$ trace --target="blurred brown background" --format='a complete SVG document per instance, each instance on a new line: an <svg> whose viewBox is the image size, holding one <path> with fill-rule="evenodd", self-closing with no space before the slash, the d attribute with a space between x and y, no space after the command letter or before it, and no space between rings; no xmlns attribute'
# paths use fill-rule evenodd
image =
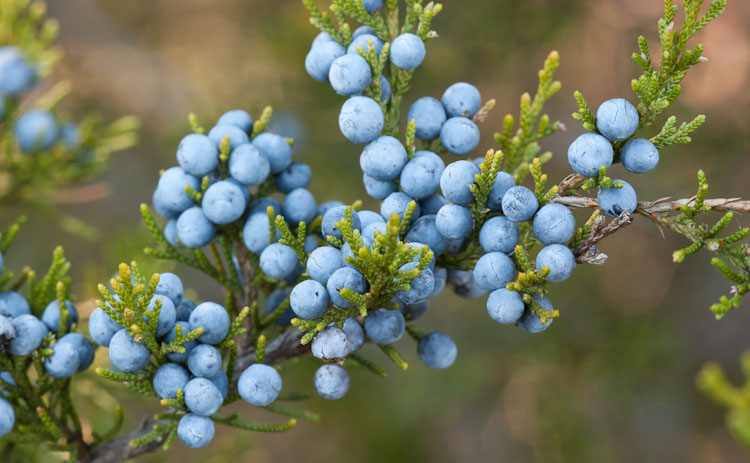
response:
<svg viewBox="0 0 750 463"><path fill-rule="evenodd" d="M580 266L573 279L552 289L551 297L563 316L546 333L534 336L489 322L482 300L465 301L448 294L435 301L421 325L450 332L460 347L455 367L438 373L420 365L410 339L399 343L413 368L382 379L355 369L350 394L336 403L315 399L302 404L324 416L319 423L303 422L286 435L262 435L217 428L218 438L206 449L190 452L178 443L170 453L157 453L143 460L157 462L305 462L460 461L621 462L642 461L729 462L750 460L724 427L722 411L699 394L694 385L695 373L706 360L716 359L739 381L738 357L750 344L750 302L717 323L707 307L730 289L703 253L680 265L671 263L671 252L686 244L679 236L663 238L652 224L639 220L599 246L611 258L605 267ZM140 250L150 242L139 220L138 203L149 201L160 170L174 164L177 142L188 130L186 113L193 111L208 126L225 110L241 107L257 116L264 105L273 104L279 117L273 122L297 139L295 158L313 165L312 191L319 200L365 198L358 162L360 148L347 142L338 131L337 118L342 99L304 73L303 60L315 32L300 1L168 0L155 1L49 0L50 15L59 18L65 55L55 75L72 81L75 91L71 106L81 111L97 107L109 118L133 113L143 120L142 141L137 148L117 156L107 179L114 191L110 198L65 210L97 226L107 238L94 244L56 232L50 222L33 214L8 263L33 262L38 269L47 265L52 246L63 243L73 264L79 302L94 297L95 283L107 280L119 262L140 259L152 271L172 270L171 264L145 260ZM663 1L447 0L434 25L441 37L429 43L426 61L417 73L406 104L423 95L438 96L452 82L466 80L478 85L484 99L497 98L498 105L482 128L483 141L477 154L494 145L491 136L505 113L517 113L519 94L536 89L536 73L550 49L559 50L563 62L558 74L564 88L550 103L546 111L568 127L542 144L557 155L547 167L553 181L567 174L566 147L583 130L570 116L576 107L571 93L579 88L594 108L605 99L619 96L634 100L629 83L639 70L630 60L637 35L644 34L656 50L656 23ZM750 114L750 2L732 0L724 15L699 35L709 61L691 71L675 109L680 121L704 112L709 119L690 145L665 148L659 168L648 176L627 175L642 199L692 196L698 167L707 171L711 196L750 196L749 126ZM129 426L156 405L106 384L79 381L80 401L112 409L111 395L125 401ZM286 391L310 390L314 364L304 360L284 373ZM195 272L177 269L203 300L219 298L218 288ZM277 419L244 407L236 407L249 419ZM105 412L93 412L92 426L107 426L110 420ZM386 364L378 351L368 355Z"/></svg>

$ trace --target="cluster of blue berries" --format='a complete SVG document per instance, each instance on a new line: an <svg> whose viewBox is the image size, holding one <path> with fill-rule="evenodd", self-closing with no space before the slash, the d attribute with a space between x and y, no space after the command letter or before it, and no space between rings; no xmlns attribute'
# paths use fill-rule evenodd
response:
<svg viewBox="0 0 750 463"><path fill-rule="evenodd" d="M163 172L153 195L153 204L158 213L169 219L164 229L164 234L169 243L176 247L200 248L210 243L222 226L245 220L243 235L247 248L258 255L269 243L268 206L296 227L301 222L310 223L317 215L317 204L312 194L306 189L312 178L310 167L304 163L293 162L290 142L282 136L271 133L261 133L253 136L253 118L243 110L232 110L222 115L208 134L194 133L185 136L179 144L176 155L179 166L172 167ZM267 186L286 195L283 207L276 199L261 196L260 189ZM290 272L272 271L268 274L273 278L282 279L281 272L288 276Z"/></svg>
<svg viewBox="0 0 750 463"><path fill-rule="evenodd" d="M25 112L19 116L14 125L14 132L18 145L23 153L34 153L48 150L60 140L67 149L74 150L80 147L81 137L77 124L70 122L60 124L51 112L39 109L33 109ZM22 51L15 47L7 46L0 48L0 119L5 115L6 107L6 99L16 99L33 87L37 80L38 73L36 67L28 61Z"/></svg>
<svg viewBox="0 0 750 463"><path fill-rule="evenodd" d="M172 273L161 273L155 292L144 312L144 319L159 306L155 337L163 347L172 343L179 337L200 329L200 335L181 344L183 352L171 351L166 354L167 361L159 366L153 374L152 385L157 396L162 399L176 399L180 390L187 412L178 423L177 436L187 447L198 448L208 445L214 434L214 424L210 417L216 413L227 398L230 388L230 381L225 370L221 344L230 333L231 320L228 311L222 306L213 302L197 303L183 296L183 283L177 275ZM110 361L115 371L127 373L139 373L150 364L152 353L139 335L123 327L110 314L125 319L131 310L116 303L109 313L100 306L92 314L89 321L89 329L91 336L98 345L108 347ZM253 405L266 406L275 400L281 389L281 377L275 368L257 363L244 370L238 381L237 391L242 398Z"/></svg>
<svg viewBox="0 0 750 463"><path fill-rule="evenodd" d="M598 133L587 133L580 135L568 148L568 161L575 172L584 177L597 178L602 167L606 169L619 159L626 171L633 173L645 173L654 169L659 161L659 151L650 140L642 138L631 138L639 126L640 118L638 111L630 102L621 98L606 100L599 106L596 116L596 126ZM622 187L600 188L597 199L601 209L614 218L624 212L632 213L637 208L637 198L634 187L620 178L613 181L621 183Z"/></svg>
<svg viewBox="0 0 750 463"><path fill-rule="evenodd" d="M355 317L346 319L340 326L330 325L313 338L311 349L313 355L327 362L315 374L314 383L317 393L327 399L340 399L349 389L349 376L345 369L336 363L361 348L367 339L378 345L389 346L400 340L406 329L406 320L413 320L424 314L431 298L440 293L445 287L447 271L436 268L434 258L410 283L409 289L398 291L391 303L399 310L382 308L368 313L362 323ZM346 216L347 207L341 204L329 209L323 216L322 233L332 244L314 249L307 260L307 275L311 278L296 285L290 293L290 304L295 316L306 321L323 318L331 308L350 309L354 305L340 294L344 288L358 294L369 292L368 280L350 262L356 258L349 242L343 242L343 236L337 226ZM382 245L380 238L386 235L387 220L397 211L384 209L379 213L368 210L352 211L351 220L352 230L359 232L364 246L371 250ZM454 362L457 352L456 346L450 337L442 333L431 333L421 339L418 345L419 358L428 366L435 368L446 368ZM419 219L412 225L406 239L410 247L420 250L431 240L430 234L434 232L434 218ZM417 256L414 261L402 265L398 270L413 270L419 265Z"/></svg>
<svg viewBox="0 0 750 463"><path fill-rule="evenodd" d="M64 311L60 311L60 303L55 299L45 307L40 319L33 314L29 302L20 293L13 291L0 292L0 354L16 357L31 357L43 359L42 363L45 373L55 379L66 379L87 369L93 363L95 351L94 346L88 338L74 331L78 321L78 312L71 301L65 301ZM0 437L6 435L14 428L15 416L12 406L4 399L0 397ZM20 387L10 371L0 371L0 395L6 396Z"/></svg>

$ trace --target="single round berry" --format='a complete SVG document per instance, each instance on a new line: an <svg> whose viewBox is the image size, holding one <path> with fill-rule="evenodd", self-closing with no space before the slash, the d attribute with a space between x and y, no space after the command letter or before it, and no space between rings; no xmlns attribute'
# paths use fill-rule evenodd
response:
<svg viewBox="0 0 750 463"><path fill-rule="evenodd" d="M4 315L7 317L14 318L20 315L31 313L31 308L26 298L14 291L4 291L0 293L0 315Z"/></svg>
<svg viewBox="0 0 750 463"><path fill-rule="evenodd" d="M170 218L189 208L195 204L195 200L186 193L186 186L199 192L200 188L200 183L199 179L187 173L181 167L173 167L166 170L160 177L155 191L153 197L154 206L159 210L165 211Z"/></svg>
<svg viewBox="0 0 750 463"><path fill-rule="evenodd" d="M237 181L242 184L252 186L259 185L265 181L270 174L271 166L267 157L263 155L256 145L248 143L239 146L232 150L228 163L229 174Z"/></svg>
<svg viewBox="0 0 750 463"><path fill-rule="evenodd" d="M160 273L158 283L154 294L165 296L170 299L176 307L181 302L184 290L183 284L178 275L170 272Z"/></svg>
<svg viewBox="0 0 750 463"><path fill-rule="evenodd" d="M305 69L312 78L320 82L328 82L330 69L333 62L338 58L346 54L344 47L331 39L329 34L328 37L330 40L324 41L320 41L316 38L312 46L305 59Z"/></svg>
<svg viewBox="0 0 750 463"><path fill-rule="evenodd" d="M134 341L126 329L120 329L112 338L109 344L109 358L114 368L119 371L127 373L134 373L140 371L148 363L150 356L150 352L144 344Z"/></svg>
<svg viewBox="0 0 750 463"><path fill-rule="evenodd" d="M116 322L101 308L96 308L89 317L88 326L90 335L96 344L107 347L115 333L123 328Z"/></svg>
<svg viewBox="0 0 750 463"><path fill-rule="evenodd" d="M209 418L197 415L192 413L188 413L179 420L177 428L177 436L184 445L190 448L202 448L208 445L214 437L215 430L213 421Z"/></svg>
<svg viewBox="0 0 750 463"><path fill-rule="evenodd" d="M219 409L223 403L223 396L219 390L209 379L203 378L194 378L187 382L184 388L184 400L185 404L190 411L196 415L208 417L213 416Z"/></svg>
<svg viewBox="0 0 750 463"><path fill-rule="evenodd" d="M440 132L440 138L441 142L450 153L457 155L465 155L471 152L478 146L480 139L480 134L478 126L472 120L462 117L451 117L443 125Z"/></svg>
<svg viewBox="0 0 750 463"><path fill-rule="evenodd" d="M628 183L622 180L617 179L612 181L623 183L621 188L612 187L607 189L601 188L597 196L597 200L601 209L608 215L615 218L624 212L633 213L638 205L636 193L632 186Z"/></svg>
<svg viewBox="0 0 750 463"><path fill-rule="evenodd" d="M78 333L72 332L73 333L68 333L58 340L56 345L63 344L68 344L72 345L79 358L79 364L76 372L81 372L87 369L93 362L95 354L95 349L92 343L84 336Z"/></svg>
<svg viewBox="0 0 750 463"><path fill-rule="evenodd" d="M67 343L57 342L52 348L53 353L45 359L44 363L45 371L51 376L57 379L64 379L73 376L77 371L80 364L80 358L73 343Z"/></svg>
<svg viewBox="0 0 750 463"><path fill-rule="evenodd" d="M535 236L541 243L546 245L553 244L564 244L572 238L575 232L576 226L575 218L570 210L561 204L551 203L545 205L537 211L532 223L532 230Z"/></svg>
<svg viewBox="0 0 750 463"><path fill-rule="evenodd" d="M434 195L440 189L440 179L445 167L441 158L434 153L429 151L418 151L414 156L404 167L400 175L400 184L402 191L413 198L420 200Z"/></svg>
<svg viewBox="0 0 750 463"><path fill-rule="evenodd" d="M471 162L464 160L460 160L447 165L441 176L440 184L443 195L447 200L462 205L466 205L475 200L470 188L475 182L475 175L480 174L480 168Z"/></svg>
<svg viewBox="0 0 750 463"><path fill-rule="evenodd" d="M280 173L292 163L291 156L291 147L285 138L279 135L266 132L258 135L252 140L252 144L269 160L271 173L276 174Z"/></svg>
<svg viewBox="0 0 750 463"><path fill-rule="evenodd" d="M9 344L9 351L12 355L19 356L27 356L41 345L42 340L48 332L46 325L31 314L22 314L12 319L12 324L17 336Z"/></svg>
<svg viewBox="0 0 750 463"><path fill-rule="evenodd" d="M301 222L310 223L317 215L317 204L313 195L306 188L297 188L289 193L285 199L282 209L282 213L285 219L291 224L296 225Z"/></svg>
<svg viewBox="0 0 750 463"><path fill-rule="evenodd" d="M298 162L293 162L284 170L276 175L276 185L278 190L286 195L297 188L305 188L310 184L312 177L312 173L309 165Z"/></svg>
<svg viewBox="0 0 750 463"><path fill-rule="evenodd" d="M391 214L397 214L401 220L402 220L410 204L414 199L407 195L401 192L393 192L382 202L380 212L382 217L386 220L390 220ZM420 209L418 203L415 202L415 207L412 219L413 221L420 216Z"/></svg>
<svg viewBox="0 0 750 463"><path fill-rule="evenodd" d="M371 98L363 96L353 96L344 103L339 114L339 127L344 136L350 141L357 143L369 143L378 137L383 129L385 120L380 104Z"/></svg>
<svg viewBox="0 0 750 463"><path fill-rule="evenodd" d="M452 240L462 239L469 236L473 228L473 219L470 210L463 206L455 204L446 204L438 210L435 220L436 227L438 232L447 239Z"/></svg>
<svg viewBox="0 0 750 463"><path fill-rule="evenodd" d="M486 204L487 208L495 212L500 212L502 209L502 200L505 194L508 190L516 185L513 176L506 172L500 170L497 175L489 193Z"/></svg>
<svg viewBox="0 0 750 463"><path fill-rule="evenodd" d="M524 312L524 304L521 295L517 292L508 290L504 288L500 288L491 292L487 300L486 307L490 318L498 323L505 324L511 324L516 322L520 319Z"/></svg>
<svg viewBox="0 0 750 463"><path fill-rule="evenodd" d="M238 127L248 134L252 133L253 124L253 120L250 114L240 108L223 113L217 121L216 125L233 125Z"/></svg>
<svg viewBox="0 0 750 463"><path fill-rule="evenodd" d="M188 248L199 248L208 244L214 237L216 233L216 227L214 223L209 220L201 207L194 206L181 213L177 221L177 232L179 240Z"/></svg>
<svg viewBox="0 0 750 463"><path fill-rule="evenodd" d="M320 359L325 360L341 359L347 356L350 352L352 345L345 331L341 328L334 326L330 326L316 335L312 342L311 349L312 355Z"/></svg>
<svg viewBox="0 0 750 463"><path fill-rule="evenodd" d="M290 296L290 305L295 314L302 319L316 319L322 317L327 311L329 304L329 295L327 289L322 283L315 280L305 280L296 285L293 289Z"/></svg>
<svg viewBox="0 0 750 463"><path fill-rule="evenodd" d="M346 96L354 95L361 92L370 85L372 79L370 66L366 60L358 54L346 54L335 59L332 63L329 72L329 80L331 85L336 93Z"/></svg>
<svg viewBox="0 0 750 463"><path fill-rule="evenodd" d="M343 298L340 293L342 289L347 288L352 291L359 294L364 294L368 288L367 282L362 274L353 268L347 267L342 267L335 271L328 280L326 286L330 300L336 307L343 308L348 308L352 307L352 303Z"/></svg>
<svg viewBox="0 0 750 463"><path fill-rule="evenodd" d="M601 104L597 110L596 119L597 128L601 134L611 141L621 141L630 137L637 130L639 123L639 114L636 108L627 100L620 98L615 98L606 101Z"/></svg>
<svg viewBox="0 0 750 463"><path fill-rule="evenodd" d="M0 438L1 438L10 433L13 429L15 425L15 414L14 410L10 404L4 399L0 397Z"/></svg>
<svg viewBox="0 0 750 463"><path fill-rule="evenodd" d="M420 37L414 34L408 33L403 33L394 39L391 44L390 53L390 59L394 66L400 69L407 70L411 70L417 68L422 62L426 53L426 49L424 43Z"/></svg>
<svg viewBox="0 0 750 463"><path fill-rule="evenodd" d="M549 267L550 272L546 279L548 281L557 283L567 280L572 274L576 266L575 257L569 248L560 244L551 244L543 248L538 254L536 260L536 266L538 271L545 267Z"/></svg>
<svg viewBox="0 0 750 463"><path fill-rule="evenodd" d="M568 149L568 161L573 170L580 175L593 178L598 176L600 171L601 165L608 169L613 162L614 152L611 143L604 137L600 135L592 133L586 133L581 135L572 142Z"/></svg>
<svg viewBox="0 0 750 463"><path fill-rule="evenodd" d="M205 344L199 344L192 349L188 357L188 367L190 371L194 376L199 377L210 378L218 374L222 366L222 358L221 354L217 348L211 345Z"/></svg>
<svg viewBox="0 0 750 463"><path fill-rule="evenodd" d="M187 173L194 176L201 177L209 174L218 166L219 160L219 150L216 145L207 135L192 133L184 137L180 142L177 149L177 160L181 168Z"/></svg>
<svg viewBox="0 0 750 463"><path fill-rule="evenodd" d="M392 193L398 191L398 186L396 182L392 181L383 181L377 180L363 173L363 181L367 194L371 197L378 200L383 200Z"/></svg>
<svg viewBox="0 0 750 463"><path fill-rule="evenodd" d="M316 372L314 376L314 386L316 391L323 399L334 400L342 398L348 391L350 383L350 378L348 372L341 366L334 364L324 364Z"/></svg>
<svg viewBox="0 0 750 463"><path fill-rule="evenodd" d="M367 336L375 343L381 345L390 345L401 339L405 330L405 320L403 315L400 311L396 310L379 309L369 313L364 320L364 326Z"/></svg>
<svg viewBox="0 0 750 463"><path fill-rule="evenodd" d="M418 355L421 361L427 366L434 369L445 369L451 366L455 361L457 354L457 346L451 337L444 333L438 332L434 332L426 335L419 340L418 345Z"/></svg>
<svg viewBox="0 0 750 463"><path fill-rule="evenodd" d="M267 276L279 280L284 280L295 272L299 265L298 259L296 253L291 247L277 243L273 243L265 248L260 255L260 267Z"/></svg>
<svg viewBox="0 0 750 463"><path fill-rule="evenodd" d="M381 181L391 181L397 179L407 162L407 155L406 150L399 140L391 136L384 135L379 137L366 145L360 157L360 165L363 172L374 179Z"/></svg>
<svg viewBox="0 0 750 463"><path fill-rule="evenodd" d="M337 270L342 267L340 253L339 249L329 246L323 246L316 249L309 255L306 266L308 275L314 280L325 285L332 274Z"/></svg>
<svg viewBox="0 0 750 463"><path fill-rule="evenodd" d="M47 305L42 315L41 320L46 326L48 330L57 333L61 316L59 303L58 300L54 300ZM69 330L73 323L78 323L78 316L76 308L71 301L65 300L65 308L68 312L67 330Z"/></svg>
<svg viewBox="0 0 750 463"><path fill-rule="evenodd" d="M412 304L406 304L399 300L399 310L403 313L405 320L412 321L420 317L425 313L429 306L429 301L427 300Z"/></svg>
<svg viewBox="0 0 750 463"><path fill-rule="evenodd" d="M480 288L486 291L493 291L497 289L504 288L509 283L514 281L515 271L515 266L512 260L506 254L499 252L491 252L482 256L477 262L473 271L475 281Z"/></svg>
<svg viewBox="0 0 750 463"><path fill-rule="evenodd" d="M256 363L247 368L240 376L238 383L238 391L241 397L250 404L258 406L266 406L273 402L278 396L282 388L282 379L278 372L271 366Z"/></svg>
<svg viewBox="0 0 750 463"><path fill-rule="evenodd" d="M506 254L513 251L518 242L520 235L520 230L518 224L509 220L507 217L500 216L496 216L485 222L480 231L479 238L480 245L485 252L500 252Z"/></svg>
<svg viewBox="0 0 750 463"><path fill-rule="evenodd" d="M422 97L415 101L411 106L407 114L407 122L415 120L416 137L422 140L431 141L440 136L440 131L447 119L446 113L440 101L432 97Z"/></svg>
<svg viewBox="0 0 750 463"><path fill-rule="evenodd" d="M502 200L502 211L507 218L515 222L523 222L531 219L534 215L539 207L539 203L534 192L523 186L514 186L506 191Z"/></svg>
<svg viewBox="0 0 750 463"><path fill-rule="evenodd" d="M628 141L623 147L620 154L620 159L625 169L630 172L635 173L645 173L654 169L657 165L659 161L659 152L652 142L646 139L639 138L635 138Z"/></svg>
<svg viewBox="0 0 750 463"><path fill-rule="evenodd" d="M183 390L190 379L188 372L180 365L173 363L166 363L157 369L152 383L158 397L162 399L176 399L178 390Z"/></svg>
<svg viewBox="0 0 750 463"><path fill-rule="evenodd" d="M474 86L468 83L463 82L459 82L448 87L441 97L441 102L445 109L446 114L450 117L458 117L471 118L479 110L481 103L481 96L479 90Z"/></svg>
<svg viewBox="0 0 750 463"><path fill-rule="evenodd" d="M190 332L198 328L203 328L204 332L198 339L201 343L214 345L220 343L226 336L229 330L231 321L226 309L220 305L212 302L205 302L200 304L194 309L189 318L189 322Z"/></svg>
<svg viewBox="0 0 750 463"><path fill-rule="evenodd" d="M228 181L220 181L211 185L204 194L202 201L202 208L206 217L214 223L220 225L231 223L241 217L247 204L246 199L242 190L238 184Z"/></svg>
<svg viewBox="0 0 750 463"><path fill-rule="evenodd" d="M37 72L34 66L28 62L23 52L16 47L12 46L0 47L0 94L12 97L16 96L30 89L36 81L37 77Z"/></svg>
<svg viewBox="0 0 750 463"><path fill-rule="evenodd" d="M58 126L53 115L47 111L37 110L30 110L21 115L17 120L15 125L14 132L15 136L22 151L26 153L41 151L45 151L51 148L58 139L59 133Z"/></svg>

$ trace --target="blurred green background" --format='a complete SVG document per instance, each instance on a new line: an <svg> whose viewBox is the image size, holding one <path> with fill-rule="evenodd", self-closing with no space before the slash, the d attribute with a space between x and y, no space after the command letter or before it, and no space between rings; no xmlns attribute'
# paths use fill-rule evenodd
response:
<svg viewBox="0 0 750 463"><path fill-rule="evenodd" d="M738 380L738 357L750 344L750 302L717 323L707 307L730 289L703 253L681 265L671 263L671 251L686 244L679 236L663 239L655 227L641 219L599 246L611 258L605 267L580 266L574 278L552 288L551 298L562 315L545 334L533 335L489 321L482 300L468 301L447 294L435 301L420 325L449 332L459 344L459 358L451 370L434 372L421 365L409 338L399 344L413 368L405 373L390 367L387 380L354 368L350 393L340 401L311 400L301 404L323 415L319 423L301 422L293 431L279 435L252 434L218 427L216 440L206 449L190 452L181 445L142 459L155 462L296 461L350 462L421 461L661 462L669 459L688 462L749 461L750 454L734 441L723 424L723 411L698 393L693 378L704 361L716 359ZM138 204L149 201L160 169L174 165L177 142L189 130L186 114L193 110L207 126L227 109L244 108L256 116L267 103L277 110L273 126L296 138L295 157L313 166L312 191L318 200L362 198L370 208L377 205L364 194L358 160L360 147L348 143L339 132L336 118L343 99L306 75L302 61L316 32L308 23L306 12L298 0L163 0L159 1L49 0L50 15L61 20L60 43L66 51L53 76L71 80L75 93L68 103L74 112L97 108L110 118L133 113L142 119L142 140L137 148L116 156L106 180L113 193L98 201L60 206L67 212L98 227L105 239L92 243L59 232L51 221L22 210L2 211L3 222L24 211L31 219L6 261L11 268L27 263L43 269L55 244L63 244L73 265L74 289L83 312L92 310L96 283L107 280L120 262L138 259L152 272L175 269L170 263L147 261L140 250L150 241L139 219ZM574 110L573 90L580 89L594 108L606 98L622 96L634 101L629 82L639 71L629 58L638 34L645 34L655 50L656 26L663 1L447 0L434 25L441 37L429 43L426 61L417 73L405 104L425 95L437 96L454 81L468 81L499 103L483 127L479 155L488 148L504 114L517 112L519 94L536 89L536 73L551 48L560 51L562 89L546 110L568 127L542 144L557 155L547 168L553 182L567 174L566 147L583 129L569 116ZM711 196L750 196L750 97L750 3L733 0L724 14L700 35L709 61L689 73L676 110L681 121L703 112L709 117L690 146L665 148L659 168L649 176L629 176L642 199L692 196L698 167L707 172ZM146 400L99 381L90 372L78 383L79 401L91 418L86 429L108 426L115 398L124 401L128 426L157 408L155 400ZM310 391L315 363L302 359L294 368L284 367L285 391ZM202 300L221 300L218 286L193 271L176 268ZM236 405L248 419L273 420L278 418ZM367 353L386 365L380 352ZM729 228L750 222L744 217Z"/></svg>

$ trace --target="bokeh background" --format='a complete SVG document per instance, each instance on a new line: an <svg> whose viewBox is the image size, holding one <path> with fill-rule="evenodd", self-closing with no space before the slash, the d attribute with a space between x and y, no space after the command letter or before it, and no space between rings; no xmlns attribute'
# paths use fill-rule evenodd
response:
<svg viewBox="0 0 750 463"><path fill-rule="evenodd" d="M533 335L489 321L482 300L466 301L447 293L433 303L420 325L450 333L460 346L457 363L447 371L432 371L420 365L411 339L399 343L412 367L406 373L390 367L387 380L355 368L349 395L335 403L316 398L298 405L322 414L319 423L302 422L287 434L267 435L217 428L218 438L206 449L190 452L178 443L169 453L160 452L141 459L152 462L296 461L359 462L407 461L612 462L644 461L727 462L750 461L750 455L725 430L723 412L697 391L693 378L704 361L715 359L739 382L738 357L750 344L750 301L718 323L707 307L730 288L702 253L680 265L671 263L671 251L687 244L678 236L663 237L653 225L640 219L599 246L611 257L604 267L580 266L573 279L552 287L551 297L562 315L545 334ZM77 299L83 313L92 310L96 283L106 281L120 262L138 259L151 271L177 270L200 300L221 300L218 286L194 272L144 258L141 249L150 243L137 206L149 201L160 169L174 165L177 142L188 131L187 114L193 110L207 126L227 109L244 108L256 116L267 103L277 110L271 127L295 138L295 158L313 165L312 191L318 199L365 200L365 206L377 206L364 195L358 161L360 147L348 143L339 132L336 120L342 99L304 73L303 59L315 34L298 0L163 0L159 1L49 0L49 13L60 20L64 56L52 77L71 80L75 94L67 103L74 113L96 108L109 118L131 113L142 119L141 144L115 157L111 171L100 180L108 183L113 193L93 203L60 205L65 211L99 228L103 239L92 242L59 232L52 222L27 210L3 211L4 220L24 211L31 219L7 260L9 267L29 262L39 269L48 265L52 247L63 244L72 263ZM580 89L593 107L609 97L634 98L629 83L639 70L630 60L637 35L644 34L656 49L656 23L664 3L652 0L607 1L539 0L444 0L444 10L433 23L441 37L429 43L426 61L417 73L405 104L425 95L439 96L454 81L469 81L478 86L484 99L497 98L498 105L482 128L483 140L476 155L495 145L491 137L506 112L517 113L520 93L535 90L537 72L550 49L560 51L562 91L549 104L546 111L568 127L542 144L557 155L547 166L551 180L561 179L567 172L566 147L583 129L569 116L575 109L572 91ZM725 13L699 36L709 61L690 72L675 110L682 121L700 112L709 117L690 145L665 148L659 168L648 176L629 176L641 199L692 196L698 167L707 171L711 196L750 196L750 96L750 2L732 0ZM86 430L108 426L116 399L125 402L126 427L159 408L154 403L99 381L89 372L78 384L78 400L91 418ZM310 391L315 362L304 360L284 370L286 391ZM238 406L247 419L272 420L279 418ZM381 354L373 349L368 355L387 366Z"/></svg>

